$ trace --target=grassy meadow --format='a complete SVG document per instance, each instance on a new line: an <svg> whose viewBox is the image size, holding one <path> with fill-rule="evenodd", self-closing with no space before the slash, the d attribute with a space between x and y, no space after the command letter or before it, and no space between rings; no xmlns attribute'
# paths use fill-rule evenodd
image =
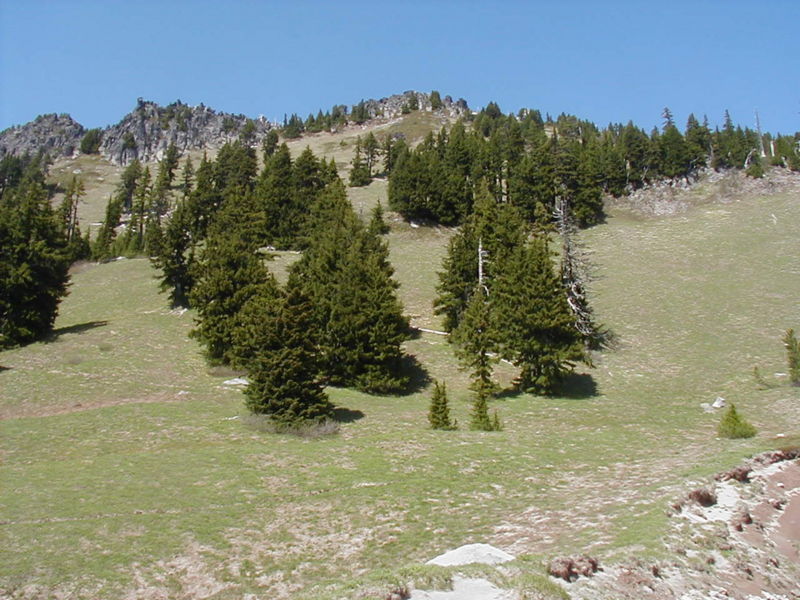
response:
<svg viewBox="0 0 800 600"><path fill-rule="evenodd" d="M77 268L51 340L0 353L0 597L143 598L348 597L419 572L408 568L465 543L488 542L523 558L517 562L534 575L552 555L588 552L607 564L631 555L661 557L667 521L664 509L690 486L756 452L800 441L800 389L787 387L781 335L788 327L800 328L796 307L800 289L798 198L787 194L699 206L677 216L641 220L620 211L581 235L597 269L591 295L598 318L618 335L617 348L596 356L596 368L581 370L560 399L506 393L492 403L505 425L501 433L468 431L470 393L444 336L424 333L406 345L430 378L446 380L458 432L438 432L427 429L428 389L405 396L375 397L344 389L328 390L344 416L339 435L312 439L262 433L246 418L241 391L224 383L235 374L207 367L195 342L187 338L194 313L169 310L147 259L133 259ZM402 300L414 326L440 328L430 304L451 230L409 226L390 215L389 245ZM706 414L699 404L723 396L759 429L753 440L719 440L714 433L720 414ZM386 183L379 180L351 195L364 214L379 200L385 203ZM346 141L311 137L312 148L346 163ZM756 365L775 386L760 390L752 375ZM294 258L287 253L273 263L280 274ZM514 373L503 365L498 376L507 385Z"/></svg>

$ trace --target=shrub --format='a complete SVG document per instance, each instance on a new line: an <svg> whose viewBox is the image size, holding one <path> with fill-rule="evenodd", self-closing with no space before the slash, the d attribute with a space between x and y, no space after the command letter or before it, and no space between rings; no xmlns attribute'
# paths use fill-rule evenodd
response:
<svg viewBox="0 0 800 600"><path fill-rule="evenodd" d="M242 417L243 423L249 428L262 433L286 434L301 438L312 439L337 435L340 429L339 423L330 419L326 419L303 421L298 421L290 423L275 420L267 415L250 413Z"/></svg>
<svg viewBox="0 0 800 600"><path fill-rule="evenodd" d="M98 128L88 130L86 134L83 137L80 144L80 151L84 154L98 154L103 135L102 130Z"/></svg>
<svg viewBox="0 0 800 600"><path fill-rule="evenodd" d="M742 418L736 410L735 406L732 403L724 414L718 428L718 434L720 437L732 439L750 438L756 435L756 431L755 427Z"/></svg>
<svg viewBox="0 0 800 600"><path fill-rule="evenodd" d="M765 173L761 161L757 159L753 160L746 170L746 175L752 178L763 178Z"/></svg>

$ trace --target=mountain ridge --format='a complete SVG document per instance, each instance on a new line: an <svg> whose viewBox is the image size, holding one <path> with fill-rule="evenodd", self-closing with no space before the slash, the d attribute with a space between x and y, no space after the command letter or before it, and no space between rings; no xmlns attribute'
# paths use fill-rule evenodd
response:
<svg viewBox="0 0 800 600"><path fill-rule="evenodd" d="M0 132L0 156L44 152L52 158L78 155L84 137L91 131L99 131L101 135L96 151L113 164L124 165L135 159L146 161L160 158L171 143L181 152L217 148L228 142L243 137L251 144L260 144L269 132L281 129L281 124L269 121L264 117L250 118L245 115L218 111L203 104L192 106L178 100L165 106L139 98L136 107L117 122L104 128L88 129L66 113L41 115L27 123L10 127ZM436 110L430 94L412 90L379 99L362 100L349 110L344 104L333 108L342 110L347 122L364 122L380 118L396 118L411 106L416 106L419 110L432 112L439 110L456 117L466 115L470 110L467 101L446 96L439 101ZM355 121L351 118L357 109L359 114Z"/></svg>

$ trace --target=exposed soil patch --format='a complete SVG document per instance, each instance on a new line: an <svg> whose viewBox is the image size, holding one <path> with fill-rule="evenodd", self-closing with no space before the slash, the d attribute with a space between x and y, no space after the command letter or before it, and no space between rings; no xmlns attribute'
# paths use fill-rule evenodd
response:
<svg viewBox="0 0 800 600"><path fill-rule="evenodd" d="M626 598L644 597L693 599L697 598L780 599L794 600L800 597L800 551L800 460L796 451L765 453L730 471L720 474L708 488L693 490L672 506L674 511L666 544L672 556L672 560L650 563L636 559L608 568L590 580L581 578L569 586L569 592L575 599Z"/></svg>

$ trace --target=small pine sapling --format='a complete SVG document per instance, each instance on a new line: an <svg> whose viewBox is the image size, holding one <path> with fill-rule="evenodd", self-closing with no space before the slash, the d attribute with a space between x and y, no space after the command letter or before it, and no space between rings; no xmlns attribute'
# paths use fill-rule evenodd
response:
<svg viewBox="0 0 800 600"><path fill-rule="evenodd" d="M800 346L796 337L794 330L790 328L785 333L783 341L787 354L787 359L789 374L789 378L792 385L796 386L800 386Z"/></svg>
<svg viewBox="0 0 800 600"><path fill-rule="evenodd" d="M446 386L444 382L435 381L428 417L431 428L435 430L453 430L457 429L457 422L451 419L450 417Z"/></svg>
<svg viewBox="0 0 800 600"><path fill-rule="evenodd" d="M496 410L491 418L488 411L488 394L478 392L476 396L472 409L470 427L472 430L485 431L499 431L503 428Z"/></svg>
<svg viewBox="0 0 800 600"><path fill-rule="evenodd" d="M385 222L384 215L384 211L381 203L379 202L373 209L371 215L371 219L368 227L369 231L375 235L383 235L389 233L390 229L389 225Z"/></svg>
<svg viewBox="0 0 800 600"><path fill-rule="evenodd" d="M773 386L765 379L758 366L754 366L753 371L753 375L755 382L759 389L764 390L769 389Z"/></svg>
<svg viewBox="0 0 800 600"><path fill-rule="evenodd" d="M733 439L750 438L755 436L756 432L756 428L745 420L736 410L735 406L732 403L724 414L718 426L718 435L723 438Z"/></svg>

